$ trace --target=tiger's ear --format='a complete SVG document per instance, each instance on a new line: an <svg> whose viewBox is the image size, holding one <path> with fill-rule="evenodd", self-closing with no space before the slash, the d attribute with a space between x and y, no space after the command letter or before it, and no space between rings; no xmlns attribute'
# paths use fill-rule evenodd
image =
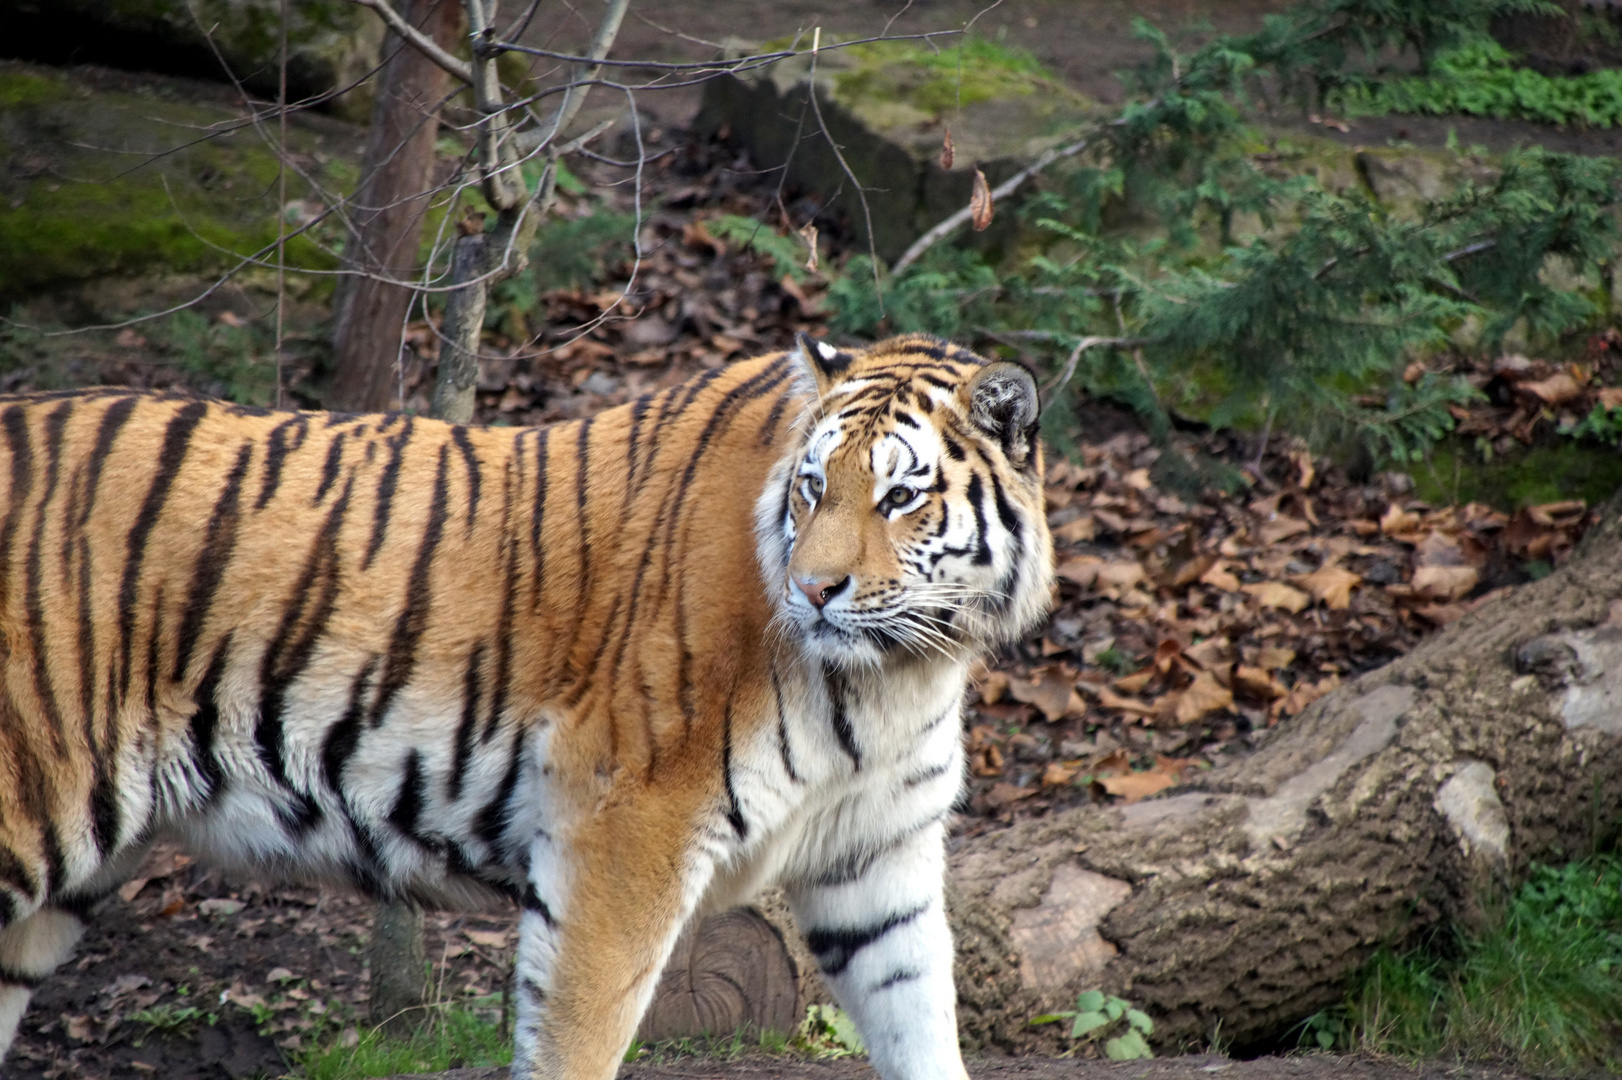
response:
<svg viewBox="0 0 1622 1080"><path fill-rule="evenodd" d="M854 354L839 350L802 332L795 335L796 345L793 356L812 377L815 382L819 398L825 396L850 367L854 359Z"/></svg>
<svg viewBox="0 0 1622 1080"><path fill-rule="evenodd" d="M1000 443L1007 458L1015 468L1024 469L1034 460L1040 407L1035 379L1024 366L1009 360L986 364L971 380L968 386L970 420L978 427Z"/></svg>

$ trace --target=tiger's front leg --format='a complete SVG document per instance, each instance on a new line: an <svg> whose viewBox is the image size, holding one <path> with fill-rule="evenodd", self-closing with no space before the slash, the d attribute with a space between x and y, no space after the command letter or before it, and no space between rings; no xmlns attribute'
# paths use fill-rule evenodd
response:
<svg viewBox="0 0 1622 1080"><path fill-rule="evenodd" d="M943 900L944 826L937 821L881 851L854 852L834 871L807 881L785 882L785 889L799 926L835 997L856 1023L868 1047L871 1063L885 1080L963 1080L966 1076L958 1043L952 968L954 953Z"/></svg>
<svg viewBox="0 0 1622 1080"><path fill-rule="evenodd" d="M544 833L531 843L527 886L522 904L515 970L517 1002L513 1080L610 1080L616 1072L678 937L702 891L703 861L673 858L668 841L633 809L624 806L586 822L568 846Z"/></svg>

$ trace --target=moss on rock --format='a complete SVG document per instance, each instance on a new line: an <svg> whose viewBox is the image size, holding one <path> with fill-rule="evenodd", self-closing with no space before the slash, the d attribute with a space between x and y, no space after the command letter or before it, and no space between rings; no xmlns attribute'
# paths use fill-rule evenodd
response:
<svg viewBox="0 0 1622 1080"><path fill-rule="evenodd" d="M224 267L272 242L277 233L276 157L256 131L228 107L192 97L161 80L132 80L118 89L94 85L88 75L10 62L0 64L0 271L0 297L10 299L47 286L158 267L174 272ZM354 139L345 132L306 120L291 127L292 150L323 183L341 188L354 181L354 167L341 157ZM313 267L331 265L332 259L307 238L297 237L287 245L290 264ZM294 216L308 209L302 183L293 177L288 187Z"/></svg>

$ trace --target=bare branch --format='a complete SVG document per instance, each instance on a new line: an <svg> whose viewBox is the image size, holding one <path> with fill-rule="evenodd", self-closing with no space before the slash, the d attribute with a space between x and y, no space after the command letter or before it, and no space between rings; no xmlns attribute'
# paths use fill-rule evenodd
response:
<svg viewBox="0 0 1622 1080"><path fill-rule="evenodd" d="M449 74L470 85L475 81L472 67L446 51L400 16L386 0L351 0L351 2L374 10L393 31Z"/></svg>
<svg viewBox="0 0 1622 1080"><path fill-rule="evenodd" d="M1014 175L991 191L992 202L999 202L1010 195L1028 180L1053 163L1081 152L1089 145L1090 138L1085 138L1063 147L1048 150L1029 166ZM895 263L891 273L899 273L918 259L932 246L967 223L972 215L972 206L966 206L932 228L912 244Z"/></svg>

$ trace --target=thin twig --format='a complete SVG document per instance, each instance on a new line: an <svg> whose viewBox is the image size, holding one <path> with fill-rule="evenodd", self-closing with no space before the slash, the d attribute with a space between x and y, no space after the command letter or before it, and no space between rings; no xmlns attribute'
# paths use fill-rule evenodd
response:
<svg viewBox="0 0 1622 1080"><path fill-rule="evenodd" d="M289 0L280 0L278 112L279 130L277 225L277 294L274 341L275 371L275 406L280 409L283 399L283 361L286 253L286 228L287 186L286 182L288 149L287 118L287 89Z"/></svg>
<svg viewBox="0 0 1622 1080"><path fill-rule="evenodd" d="M875 294L881 318L884 312L882 288L879 273L879 261L870 208L863 186L847 162L840 148L828 128L821 112L816 84L816 71L820 40L820 26L814 30L807 87L808 97L819 127L838 163L855 190L862 209L867 235Z"/></svg>
<svg viewBox="0 0 1622 1080"><path fill-rule="evenodd" d="M392 30L421 53L452 76L471 86L475 80L472 66L449 53L405 19L385 0L351 0L351 2L374 10Z"/></svg>

